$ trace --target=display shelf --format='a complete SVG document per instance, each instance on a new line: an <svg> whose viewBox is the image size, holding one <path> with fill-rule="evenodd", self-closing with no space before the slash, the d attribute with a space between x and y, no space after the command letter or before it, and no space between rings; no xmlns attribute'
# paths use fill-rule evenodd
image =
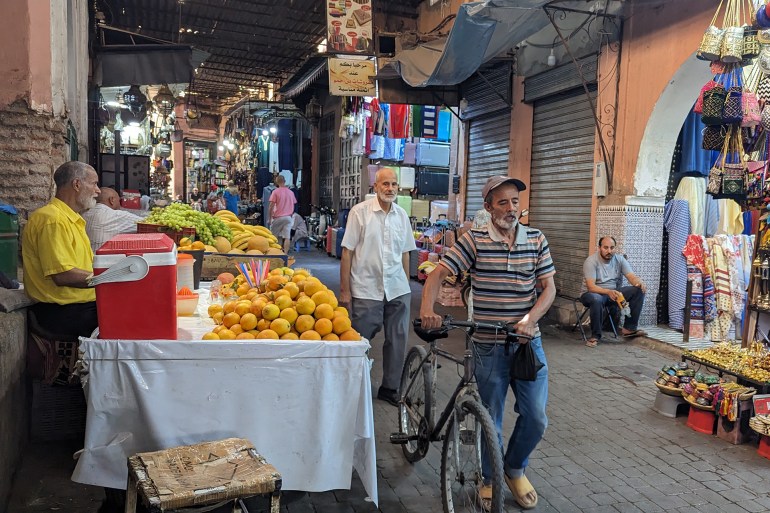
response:
<svg viewBox="0 0 770 513"><path fill-rule="evenodd" d="M762 382L754 380L734 371L729 370L710 362L685 354L682 357L682 361L688 361L697 364L717 373L721 378L725 375L735 377L738 383L742 385L748 385L757 388L758 393L764 394L766 393L770 393L770 382Z"/></svg>

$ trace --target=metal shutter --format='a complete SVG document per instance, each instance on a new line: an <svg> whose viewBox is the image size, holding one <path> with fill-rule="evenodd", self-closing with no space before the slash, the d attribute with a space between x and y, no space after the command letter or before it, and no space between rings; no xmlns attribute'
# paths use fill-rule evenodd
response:
<svg viewBox="0 0 770 513"><path fill-rule="evenodd" d="M468 158L467 163L465 216L472 216L484 206L481 191L486 181L490 176L507 175L510 146L511 109L510 104L512 97L512 71L510 63L506 62L478 71L482 76L475 75L462 86L463 95L468 102L468 106L463 112L463 119L469 120Z"/></svg>
<svg viewBox="0 0 770 513"><path fill-rule="evenodd" d="M335 115L331 113L322 117L320 124L320 145L319 180L319 202L321 206L333 208L334 172L334 167Z"/></svg>
<svg viewBox="0 0 770 513"><path fill-rule="evenodd" d="M583 279L582 267L589 250L588 245L592 212L593 176L595 133L594 117L584 91L580 88L536 101L534 107L530 202L530 224L544 233L548 241L557 272L555 280L558 293L573 297L579 297ZM596 84L590 86L592 97L596 97Z"/></svg>
<svg viewBox="0 0 770 513"><path fill-rule="evenodd" d="M488 178L497 175L507 175L510 147L511 112L507 109L490 114L486 114L470 121L466 191L465 216L472 216L483 207L482 189Z"/></svg>

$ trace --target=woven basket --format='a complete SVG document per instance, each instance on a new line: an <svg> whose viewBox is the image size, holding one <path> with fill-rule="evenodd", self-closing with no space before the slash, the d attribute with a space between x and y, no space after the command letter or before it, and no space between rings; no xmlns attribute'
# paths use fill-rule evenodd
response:
<svg viewBox="0 0 770 513"><path fill-rule="evenodd" d="M655 386L665 395L677 397L682 397L682 390L681 388L665 386L658 383L654 382Z"/></svg>
<svg viewBox="0 0 770 513"><path fill-rule="evenodd" d="M683 394L683 397L688 404L698 409L706 411L715 412L715 407L713 406L704 406L690 400L689 397Z"/></svg>
<svg viewBox="0 0 770 513"><path fill-rule="evenodd" d="M770 416L766 415L760 415L752 417L749 421L749 426L756 432L761 435L770 436Z"/></svg>

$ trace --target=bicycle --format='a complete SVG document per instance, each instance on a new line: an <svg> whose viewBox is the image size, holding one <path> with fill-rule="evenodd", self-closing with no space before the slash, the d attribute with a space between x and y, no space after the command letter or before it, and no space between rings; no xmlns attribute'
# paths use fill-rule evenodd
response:
<svg viewBox="0 0 770 513"><path fill-rule="evenodd" d="M499 440L492 418L480 399L476 385L472 335L477 329L488 329L503 333L508 341L531 338L515 333L513 324L461 321L445 316L441 328L434 330L423 330L419 319L413 321L415 333L431 346L427 352L423 346L413 346L407 354L401 378L401 395L398 420L400 432L391 434L390 443L400 444L407 461L414 463L425 457L431 442L442 441L441 486L444 513L455 513L462 506L470 507L469 511L503 512L504 494L503 463ZM460 381L451 396L439 419L435 423L436 372L438 365L438 356L454 362L463 369ZM481 454L483 445L496 450L489 450L492 467L491 483L493 492L489 510L478 504L477 491L482 484ZM462 359L436 346L438 340L448 337L449 329L465 328L466 346ZM447 431L441 435L445 425Z"/></svg>
<svg viewBox="0 0 770 513"><path fill-rule="evenodd" d="M333 223L333 217L337 214L336 210L322 206L318 206L311 204L310 206L319 212L319 216L308 217L306 221L308 226L309 238L314 245L319 249L325 250L326 246L326 242L327 230L331 230Z"/></svg>

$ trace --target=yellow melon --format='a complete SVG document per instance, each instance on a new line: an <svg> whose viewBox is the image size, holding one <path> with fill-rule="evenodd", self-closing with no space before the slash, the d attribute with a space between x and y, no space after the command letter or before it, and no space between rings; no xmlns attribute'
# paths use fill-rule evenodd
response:
<svg viewBox="0 0 770 513"><path fill-rule="evenodd" d="M282 255L285 253L280 249L274 248L270 248L264 253L267 255Z"/></svg>
<svg viewBox="0 0 770 513"><path fill-rule="evenodd" d="M263 254L268 251L269 247L269 240L263 236L259 235L256 235L248 239L248 250L259 250Z"/></svg>
<svg viewBox="0 0 770 513"><path fill-rule="evenodd" d="M218 252L223 253L228 253L231 249L231 244L226 238L221 236L217 236L214 240L214 246Z"/></svg>
<svg viewBox="0 0 770 513"><path fill-rule="evenodd" d="M254 249L249 249L251 250L247 250L246 253L248 255L262 255L264 254L262 251Z"/></svg>

